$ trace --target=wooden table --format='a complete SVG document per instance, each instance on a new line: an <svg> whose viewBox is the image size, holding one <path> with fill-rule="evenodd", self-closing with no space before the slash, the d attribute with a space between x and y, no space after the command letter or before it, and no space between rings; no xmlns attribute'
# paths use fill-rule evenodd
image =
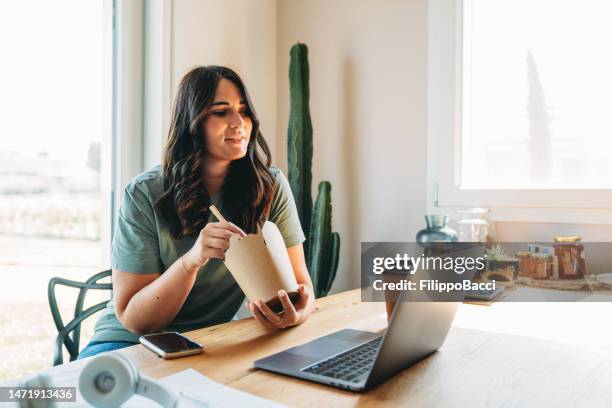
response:
<svg viewBox="0 0 612 408"><path fill-rule="evenodd" d="M205 354L168 361L159 358L139 344L121 351L134 359L144 374L159 378L191 367L212 379L238 389L292 406L357 406L471 407L612 407L612 351L571 346L544 340L453 327L440 351L366 393L358 394L254 369L252 361L346 327L375 331L383 330L387 324L384 303L361 303L359 289L317 300L317 310L302 326L280 331L268 331L252 319L240 320L187 333L188 336L205 345ZM73 380L88 359L45 370L52 377L56 385L64 385ZM480 307L462 304L463 308Z"/></svg>

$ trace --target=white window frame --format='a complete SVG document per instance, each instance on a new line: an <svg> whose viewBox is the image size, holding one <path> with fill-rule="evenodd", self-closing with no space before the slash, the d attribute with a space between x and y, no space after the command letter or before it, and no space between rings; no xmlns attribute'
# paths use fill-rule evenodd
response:
<svg viewBox="0 0 612 408"><path fill-rule="evenodd" d="M113 218L112 227L113 234L123 194L123 189L130 179L142 171L143 167L143 115L144 29L144 4L142 0L115 1L114 16L114 44L113 107L113 150L112 177L113 203L112 214Z"/></svg>
<svg viewBox="0 0 612 408"><path fill-rule="evenodd" d="M462 96L462 48L463 0L429 0L428 21L428 118L427 151L427 208L429 212L445 212L453 214L460 208L473 207L491 207L491 218L498 221L544 222L592 224L612 224L612 190L575 189L523 190L484 190L459 188L461 164Z"/></svg>
<svg viewBox="0 0 612 408"><path fill-rule="evenodd" d="M105 268L110 268L111 262L111 248L114 214L114 188L113 184L114 150L114 108L113 104L114 94L114 81L115 59L114 50L115 36L114 19L115 7L112 0L104 0L104 20L105 24L104 49L104 68L103 75L104 103L104 119L103 140L101 144L101 188L102 206L100 242L101 246L101 264Z"/></svg>
<svg viewBox="0 0 612 408"><path fill-rule="evenodd" d="M113 119L112 202L111 215L113 230L116 222L123 195L124 188L131 179L143 171L160 163L162 147L168 130L171 106L172 50L172 18L173 0L134 0L124 1L114 0L114 32Z"/></svg>

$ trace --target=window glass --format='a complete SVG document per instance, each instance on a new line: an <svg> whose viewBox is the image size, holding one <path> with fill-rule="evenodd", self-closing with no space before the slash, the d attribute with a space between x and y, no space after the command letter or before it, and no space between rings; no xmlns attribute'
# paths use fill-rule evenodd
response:
<svg viewBox="0 0 612 408"><path fill-rule="evenodd" d="M608 52L612 29L612 3L598 0L586 0L581 3L550 0L465 0L463 14L462 73L462 116L460 189L608 189L612 187L612 160L608 157L612 147L612 123L609 119L610 99L612 92L612 53Z"/></svg>
<svg viewBox="0 0 612 408"><path fill-rule="evenodd" d="M0 126L0 269L3 278L0 287L0 381L13 378L45 368L51 364L54 340L57 334L47 303L47 283L53 275L81 281L107 267L104 240L108 239L102 227L103 213L111 198L103 196L106 166L102 165L103 151L110 151L108 92L110 58L109 45L112 41L109 2L94 0L12 0L0 4L0 48L3 54L0 66L0 110L2 114ZM65 320L73 312L75 295L70 292L59 291L59 299ZM83 338L88 339L93 321L84 326ZM102 300L95 293L91 301Z"/></svg>

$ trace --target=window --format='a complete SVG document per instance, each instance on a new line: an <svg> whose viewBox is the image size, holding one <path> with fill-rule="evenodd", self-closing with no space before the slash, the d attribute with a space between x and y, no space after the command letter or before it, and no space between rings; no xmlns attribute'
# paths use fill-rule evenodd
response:
<svg viewBox="0 0 612 408"><path fill-rule="evenodd" d="M605 52L612 30L608 22L612 15L612 4L595 0L578 3L547 0L509 2L502 0L431 0L430 5L429 38L429 154L430 207L484 206L493 208L499 219L584 222L611 222L612 162L607 156L612 146L612 122L608 120L609 98L612 93L612 54Z"/></svg>
<svg viewBox="0 0 612 408"><path fill-rule="evenodd" d="M0 363L0 381L16 377L48 367L52 358L52 347L57 333L50 315L46 290L48 281L53 275L81 281L109 266L111 187L112 18L112 1L65 0L60 2L43 0L15 0L2 3L0 17L0 43L4 58L0 68L0 108L2 115L0 126L0 268L4 280L0 288L0 347L3 357ZM60 291L58 296L64 317L73 313L75 299ZM89 339L95 318L83 326L83 339ZM90 302L102 300L94 295Z"/></svg>

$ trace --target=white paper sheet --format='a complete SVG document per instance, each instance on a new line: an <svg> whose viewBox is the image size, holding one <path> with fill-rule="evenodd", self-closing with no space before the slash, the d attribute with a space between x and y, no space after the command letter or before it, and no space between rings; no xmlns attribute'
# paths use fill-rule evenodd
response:
<svg viewBox="0 0 612 408"><path fill-rule="evenodd" d="M271 407L284 407L284 405L258 397L211 380L207 377L192 369L188 369L163 378L159 381L164 385L169 387L178 393L184 392L200 400L201 404L186 398L181 398L179 408L196 408L249 407L258 408ZM160 405L148 399L138 396L134 396L123 405L128 408L160 407Z"/></svg>

